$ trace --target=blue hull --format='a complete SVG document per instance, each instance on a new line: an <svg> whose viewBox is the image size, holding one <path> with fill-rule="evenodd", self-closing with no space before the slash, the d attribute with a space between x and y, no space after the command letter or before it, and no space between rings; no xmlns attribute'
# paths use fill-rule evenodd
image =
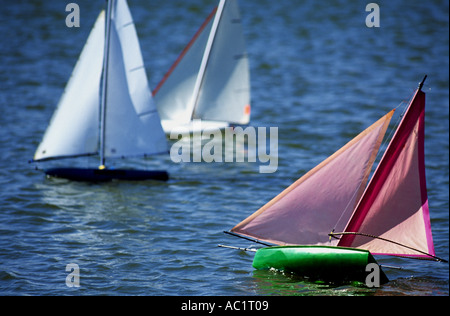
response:
<svg viewBox="0 0 450 316"><path fill-rule="evenodd" d="M105 182L115 180L135 181L152 180L166 181L170 178L166 171L129 170L125 169L101 169L79 168L53 168L45 171L46 175L53 177L69 179L75 181L98 182Z"/></svg>

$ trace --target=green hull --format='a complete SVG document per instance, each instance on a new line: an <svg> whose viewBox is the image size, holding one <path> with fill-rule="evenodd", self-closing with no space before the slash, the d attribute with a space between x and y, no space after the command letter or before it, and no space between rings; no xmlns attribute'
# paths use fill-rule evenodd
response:
<svg viewBox="0 0 450 316"><path fill-rule="evenodd" d="M365 283L366 279L373 270L366 271L367 265L371 263L377 263L369 251L359 249L327 246L282 246L278 247L269 247L259 249L255 254L253 262L253 267L257 269L268 269L272 268L288 272L292 272L300 276L313 280L318 280L330 282L360 282ZM379 268L380 285L389 281L383 271Z"/></svg>

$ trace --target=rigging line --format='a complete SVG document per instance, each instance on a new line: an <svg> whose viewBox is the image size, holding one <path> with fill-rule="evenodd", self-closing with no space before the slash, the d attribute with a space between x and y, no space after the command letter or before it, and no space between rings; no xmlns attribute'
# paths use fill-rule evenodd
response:
<svg viewBox="0 0 450 316"><path fill-rule="evenodd" d="M233 249L238 250L244 251L255 252L258 250L254 248L244 248L232 246L222 245L223 244L218 244L218 247Z"/></svg>
<svg viewBox="0 0 450 316"><path fill-rule="evenodd" d="M426 75L423 80L419 85L419 87L415 90L413 92L406 103L404 99L394 108L395 111L399 108L403 106L403 109L396 122L393 126L388 135L383 142L380 147L388 147L385 145L389 142L400 123L408 108L408 105L412 103L413 99L417 92L417 91L421 89L426 78ZM380 150L377 154L376 159L377 159L380 153Z"/></svg>
<svg viewBox="0 0 450 316"><path fill-rule="evenodd" d="M448 261L420 250L400 243L392 240L387 239L382 237L364 233L358 232L342 232L336 233L332 232L328 234L331 238L332 237L336 238L335 235L358 235L371 238L378 239L398 245L409 249L420 253L433 258L439 261L443 262L448 263Z"/></svg>
<svg viewBox="0 0 450 316"><path fill-rule="evenodd" d="M251 241L257 243L258 243L269 247L274 246L263 242L256 239L254 239L241 235L234 233L230 231L223 231L224 233L237 237Z"/></svg>
<svg viewBox="0 0 450 316"><path fill-rule="evenodd" d="M213 10L203 23L190 41L187 45L179 55L176 60L153 91L152 90L152 95L155 96L160 89L173 72L187 53L191 48L203 31L209 23L212 18L214 17L217 10L217 6Z"/></svg>
<svg viewBox="0 0 450 316"><path fill-rule="evenodd" d="M392 138L400 123L407 110L408 106L412 101L416 91L414 91L410 98L408 102L406 102L403 100L392 110L396 110L395 111L402 106L404 106L402 113L400 114L395 123L392 127L387 136L383 138L383 142L381 143L380 148L377 153L374 161L379 161L379 156L380 156L382 152L381 148L386 148ZM351 200L348 203L342 212L339 218L336 222L332 230L332 234L334 232L337 226L342 219L344 215L348 212L351 202L357 193L358 191L357 189L352 196ZM330 240L331 238L333 236L330 236ZM421 85L419 85L420 89Z"/></svg>

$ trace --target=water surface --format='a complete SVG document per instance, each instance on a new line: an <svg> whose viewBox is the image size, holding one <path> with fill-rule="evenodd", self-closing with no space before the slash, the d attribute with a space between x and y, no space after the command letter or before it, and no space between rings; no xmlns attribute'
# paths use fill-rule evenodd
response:
<svg viewBox="0 0 450 316"><path fill-rule="evenodd" d="M306 283L294 276L268 271L255 271L251 266L253 257L251 253L218 248L217 243L248 247L250 243L224 235L222 231L227 230L258 209L286 187L392 108L407 101L424 75L429 74L424 90L427 95L426 118L426 171L433 235L437 255L448 259L449 169L449 1L377 1L381 11L380 28L369 28L365 26L366 1L293 1L241 0L240 5L250 59L252 90L252 126L279 127L279 165L276 173L260 175L257 163L195 163L175 164L167 157L157 157L135 164L169 170L172 178L166 183L153 182L92 184L45 178L43 174L27 163L39 143L86 39L104 1L77 1L81 10L81 28L66 28L65 1L4 1L0 13L0 82L0 143L0 295L250 295L448 295L448 264L391 258L379 258L380 263L403 267L403 270L386 269L390 282L378 289L344 286L337 287ZM136 23L151 87L155 87L216 2L204 0L180 1L128 0ZM67 288L65 266L70 263L79 264L81 278L79 288Z"/></svg>

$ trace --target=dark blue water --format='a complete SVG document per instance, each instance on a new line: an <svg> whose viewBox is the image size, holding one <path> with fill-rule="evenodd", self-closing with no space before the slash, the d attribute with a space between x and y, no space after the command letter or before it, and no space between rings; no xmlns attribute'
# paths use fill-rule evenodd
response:
<svg viewBox="0 0 450 316"><path fill-rule="evenodd" d="M408 100L424 75L429 74L424 90L427 95L426 120L426 167L432 227L437 256L449 259L449 4L446 0L419 1L413 0L377 1L381 11L379 28L368 28L365 23L367 1L295 1L241 0L240 5L251 65L252 99L252 126L279 127L279 165L276 173L260 175L257 163L193 163L175 164L167 157L156 157L140 164L167 169L173 178L167 183L154 182L91 184L49 179L27 162L34 154L96 17L105 1L76 0L81 10L81 28L66 28L66 1L23 0L13 1L1 0L0 13L0 215L0 295L384 295L426 295L437 296L449 294L449 264L380 257L380 263L404 267L404 270L386 269L390 282L378 289L347 286L336 287L306 283L292 276L268 271L255 271L251 266L253 254L217 247L217 243L247 247L252 244L224 235L222 231L227 230L258 209L298 178L392 108ZM174 0L166 1L128 0L136 23L151 87L156 85L216 2L204 0ZM80 267L80 288L66 287L66 266L71 262Z"/></svg>

